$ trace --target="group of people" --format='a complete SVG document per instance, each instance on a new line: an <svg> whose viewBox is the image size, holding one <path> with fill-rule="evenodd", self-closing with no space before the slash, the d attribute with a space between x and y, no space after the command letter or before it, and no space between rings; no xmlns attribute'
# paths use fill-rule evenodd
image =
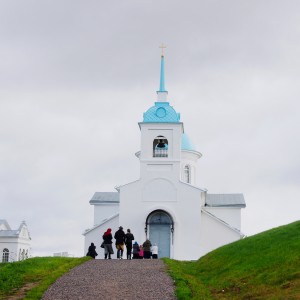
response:
<svg viewBox="0 0 300 300"><path fill-rule="evenodd" d="M158 258L158 247L155 243L153 246L148 238L141 246L136 241L133 245L133 242L135 239L133 234L132 234L130 229L127 229L126 235L121 225L117 231L116 231L114 236L117 253L117 259L123 259L124 245L126 246L127 259L131 259L131 254L133 259L150 259L152 256L153 260ZM106 232L102 235L103 241L100 247L104 248L104 259L111 259L111 255L114 254L113 247L112 248L113 240L112 231L109 227ZM96 246L92 242L88 250L87 256L90 256L94 258L98 255L96 251Z"/></svg>
<svg viewBox="0 0 300 300"><path fill-rule="evenodd" d="M158 257L158 247L156 244L152 245L150 241L150 240L147 239L142 245L139 245L136 241L133 245L133 259L149 259L152 257L153 259L157 259Z"/></svg>

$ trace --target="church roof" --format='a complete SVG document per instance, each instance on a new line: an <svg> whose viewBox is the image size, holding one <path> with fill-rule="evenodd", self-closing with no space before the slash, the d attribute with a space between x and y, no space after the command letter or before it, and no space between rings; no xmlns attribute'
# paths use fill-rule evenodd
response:
<svg viewBox="0 0 300 300"><path fill-rule="evenodd" d="M0 225L4 224L6 227L5 229L1 229L4 226L0 226L0 232L0 237L20 237L21 232L23 227L26 227L26 229L28 233L28 237L30 238L29 233L27 229L27 226L25 221L22 222L17 230L12 230L8 224L6 220L0 220Z"/></svg>
<svg viewBox="0 0 300 300"><path fill-rule="evenodd" d="M181 139L181 149L184 150L196 151L196 150L193 144L190 139L186 133L183 133Z"/></svg>
<svg viewBox="0 0 300 300"><path fill-rule="evenodd" d="M119 203L119 193L117 192L95 192L95 193L92 198L89 202L91 204L99 204L115 203Z"/></svg>
<svg viewBox="0 0 300 300"><path fill-rule="evenodd" d="M19 235L19 231L17 230L0 230L0 237L18 237Z"/></svg>
<svg viewBox="0 0 300 300"><path fill-rule="evenodd" d="M243 194L206 194L205 206L212 207L246 207L246 205Z"/></svg>
<svg viewBox="0 0 300 300"><path fill-rule="evenodd" d="M176 112L174 108L168 104L170 103L168 102L155 102L155 105L150 108L144 113L143 118L143 122L148 123L178 123L180 120L180 114Z"/></svg>

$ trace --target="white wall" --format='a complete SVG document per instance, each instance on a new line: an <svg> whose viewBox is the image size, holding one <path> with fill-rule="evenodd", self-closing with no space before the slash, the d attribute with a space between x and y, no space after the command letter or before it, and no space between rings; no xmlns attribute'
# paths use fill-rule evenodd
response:
<svg viewBox="0 0 300 300"><path fill-rule="evenodd" d="M112 230L113 237L117 229L118 231L119 225L119 217L115 217L102 225L97 227L89 232L85 234L84 257L87 253L88 249L92 242L94 243L96 247L96 251L98 254L97 259L104 259L104 249L100 247L101 244L103 240L102 237L104 233L110 227ZM111 258L116 258L115 240L113 238L113 247L115 254L111 256L113 257Z"/></svg>
<svg viewBox="0 0 300 300"><path fill-rule="evenodd" d="M223 224L207 215L204 213L202 213L201 226L201 235L199 253L199 257L202 256L211 251L222 246L240 239L240 235L236 232L227 227Z"/></svg>
<svg viewBox="0 0 300 300"><path fill-rule="evenodd" d="M31 257L31 241L27 226L25 223L21 223L19 230L20 232L15 236L6 236L0 237L0 262L2 262L3 252L5 248L9 250L9 261L16 261ZM5 227L1 230L5 230L8 229L4 226ZM26 255L26 257L21 255L20 254L20 253Z"/></svg>
<svg viewBox="0 0 300 300"><path fill-rule="evenodd" d="M181 151L181 162L180 166L181 172L181 180L185 182L184 169L185 165L189 165L191 169L191 180L190 184L195 185L197 185L196 179L197 177L197 161L200 157L200 152L198 155L196 152L188 151Z"/></svg>
<svg viewBox="0 0 300 300"><path fill-rule="evenodd" d="M10 257L10 261L17 261L22 259L19 254L20 254L20 250L25 252L29 258L31 255L31 245L30 240L20 238L12 237L1 237L0 240L0 262L2 262L2 259L3 251L6 247L9 251Z"/></svg>
<svg viewBox="0 0 300 300"><path fill-rule="evenodd" d="M231 226L235 228L240 230L241 228L241 208L235 207L225 207L205 207L205 210L211 213L217 217L221 219L227 223Z"/></svg>
<svg viewBox="0 0 300 300"><path fill-rule="evenodd" d="M100 224L103 221L109 217L115 215L119 210L119 204L115 203L106 203L104 204L93 204L94 206L94 225Z"/></svg>
<svg viewBox="0 0 300 300"><path fill-rule="evenodd" d="M201 190L180 182L179 180L171 185L163 177L159 183L160 189L164 189L164 182L169 190L172 185L173 189L171 194L175 195L174 200L168 197L156 202L156 196L159 192L150 182L149 186L142 180L121 187L120 194L120 223L125 229L130 228L138 243L140 244L146 239L145 232L145 223L148 215L155 210L160 209L165 211L171 215L174 221L174 230L173 243L171 247L171 257L177 259L184 260L199 259L199 249L196 243L200 244L201 206Z"/></svg>

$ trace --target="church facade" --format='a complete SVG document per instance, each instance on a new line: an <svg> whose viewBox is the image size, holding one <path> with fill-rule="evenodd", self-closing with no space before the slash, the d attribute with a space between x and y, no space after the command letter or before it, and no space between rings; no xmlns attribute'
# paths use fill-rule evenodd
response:
<svg viewBox="0 0 300 300"><path fill-rule="evenodd" d="M94 226L83 233L85 240L85 254L92 241L97 246L98 258L103 258L103 250L99 247L103 233L110 227L115 232L119 226L123 226L125 231L130 228L137 242L141 245L148 237L153 244L157 243L159 250L158 257L168 257L180 260L195 260L214 249L242 238L241 227L241 209L245 207L245 202L242 194L209 194L206 189L198 188L196 181L196 175L198 171L197 162L201 155L195 148L184 130L183 124L180 120L180 116L170 104L167 99L168 93L165 89L164 74L164 58L162 54L161 59L160 88L157 94L157 101L143 114L143 121L138 124L141 132L141 149L136 154L140 164L140 178L133 182L117 187L115 192L96 192L89 203L94 206Z"/></svg>
<svg viewBox="0 0 300 300"><path fill-rule="evenodd" d="M1 262L5 263L6 262L11 262L23 260L29 258L31 255L31 238L25 221L22 222L17 230L12 230L7 221L3 219L0 222L0 244L1 258Z"/></svg>

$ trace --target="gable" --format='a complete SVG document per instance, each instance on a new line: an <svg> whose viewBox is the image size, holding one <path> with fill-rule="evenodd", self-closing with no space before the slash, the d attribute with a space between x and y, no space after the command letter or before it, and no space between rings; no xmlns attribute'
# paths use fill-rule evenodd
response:
<svg viewBox="0 0 300 300"><path fill-rule="evenodd" d="M142 192L142 197L143 201L160 202L167 202L165 201L172 202L177 201L177 190L174 184L170 181L166 179L162 178L156 178L145 185Z"/></svg>
<svg viewBox="0 0 300 300"><path fill-rule="evenodd" d="M11 230L11 229L8 223L5 219L0 219L0 230Z"/></svg>

